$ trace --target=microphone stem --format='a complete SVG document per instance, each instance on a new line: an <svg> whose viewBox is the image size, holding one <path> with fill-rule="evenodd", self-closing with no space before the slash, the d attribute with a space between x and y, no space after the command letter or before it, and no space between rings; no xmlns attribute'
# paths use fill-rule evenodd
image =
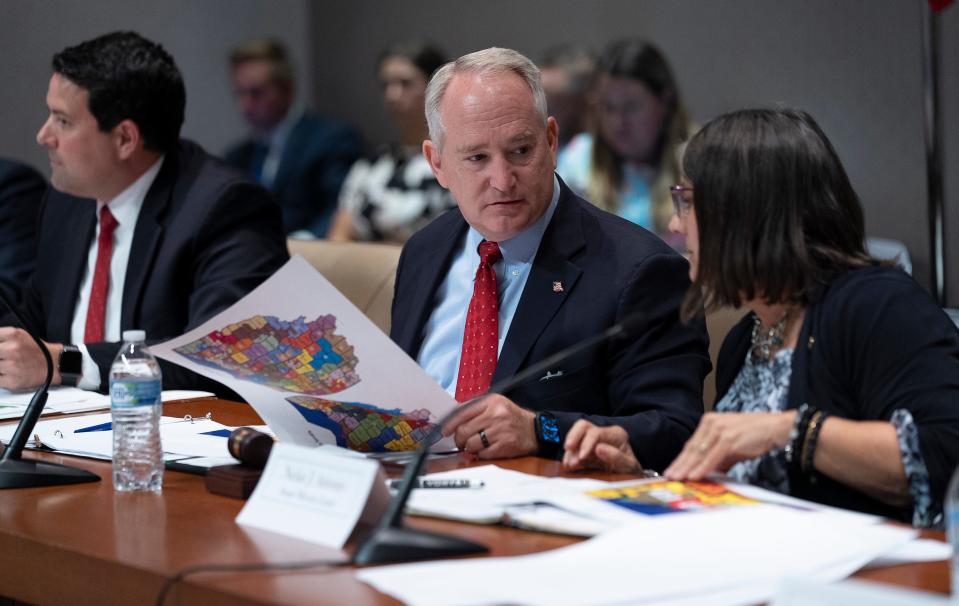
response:
<svg viewBox="0 0 959 606"><path fill-rule="evenodd" d="M48 349L41 339L31 330L12 304L7 299L0 291L0 301L10 312L27 333L36 343L45 359L47 370L45 380L37 390L29 403L19 424L9 444L0 457L0 461L16 460L21 458L22 452L45 405L49 388L52 382L53 372L53 365L52 358Z"/></svg>

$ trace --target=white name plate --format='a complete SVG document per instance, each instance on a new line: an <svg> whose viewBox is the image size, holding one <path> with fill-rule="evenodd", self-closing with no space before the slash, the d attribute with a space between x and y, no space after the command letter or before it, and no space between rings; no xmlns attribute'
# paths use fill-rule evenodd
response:
<svg viewBox="0 0 959 606"><path fill-rule="evenodd" d="M237 524L267 530L338 549L344 545L359 522L374 524L386 509L390 496L385 484L385 476L379 463L365 458L348 457L333 453L330 449L309 448L288 443L276 443L272 450L263 474L250 498L236 519Z"/></svg>

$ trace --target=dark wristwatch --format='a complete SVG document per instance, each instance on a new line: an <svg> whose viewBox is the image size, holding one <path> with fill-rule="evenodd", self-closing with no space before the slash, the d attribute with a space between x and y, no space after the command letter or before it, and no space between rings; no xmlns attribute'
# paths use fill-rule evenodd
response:
<svg viewBox="0 0 959 606"><path fill-rule="evenodd" d="M558 422L554 415L545 411L541 411L536 414L534 422L535 433L538 445L538 455L545 458L557 459L561 453L562 441L560 434Z"/></svg>
<svg viewBox="0 0 959 606"><path fill-rule="evenodd" d="M82 375L82 355L78 347L68 344L64 344L58 359L58 370L60 374L62 384L72 386L77 385Z"/></svg>

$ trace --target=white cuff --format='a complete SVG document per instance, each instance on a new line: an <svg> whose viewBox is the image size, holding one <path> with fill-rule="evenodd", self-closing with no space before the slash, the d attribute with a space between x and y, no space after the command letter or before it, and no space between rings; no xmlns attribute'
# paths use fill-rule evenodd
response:
<svg viewBox="0 0 959 606"><path fill-rule="evenodd" d="M86 390L95 391L99 390L101 379L99 367L90 355L85 345L79 343L77 346L82 356L82 374L77 386L82 389Z"/></svg>

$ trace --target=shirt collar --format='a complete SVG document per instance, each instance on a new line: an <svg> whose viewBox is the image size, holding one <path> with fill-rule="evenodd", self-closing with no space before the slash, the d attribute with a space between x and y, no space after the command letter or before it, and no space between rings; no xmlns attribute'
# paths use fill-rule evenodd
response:
<svg viewBox="0 0 959 606"><path fill-rule="evenodd" d="M137 216L147 193L159 172L165 156L161 156L158 160L145 171L142 175L123 191L108 202L97 201L97 217L103 206L108 205L111 213L120 225L127 224Z"/></svg>
<svg viewBox="0 0 959 606"><path fill-rule="evenodd" d="M498 243L505 262L509 263L520 262L526 263L531 262L537 251L544 233L557 207L560 191L559 181L554 172L553 179L553 190L549 206L543 214L534 224L512 238ZM465 249L475 251L485 238L471 226L467 233Z"/></svg>
<svg viewBox="0 0 959 606"><path fill-rule="evenodd" d="M255 136L254 139L263 144L272 148L282 148L294 125L298 122L305 112L304 108L293 104L279 123L269 131L259 136Z"/></svg>

